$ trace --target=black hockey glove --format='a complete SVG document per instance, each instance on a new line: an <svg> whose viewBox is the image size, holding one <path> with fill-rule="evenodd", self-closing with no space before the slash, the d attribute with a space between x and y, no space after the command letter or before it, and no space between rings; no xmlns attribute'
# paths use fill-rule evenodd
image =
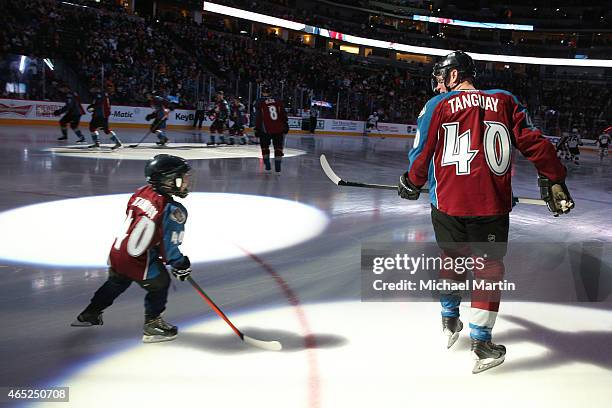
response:
<svg viewBox="0 0 612 408"><path fill-rule="evenodd" d="M181 281L185 281L189 277L191 273L190 262L189 258L187 256L183 256L180 260L174 263L171 267L171 272L175 277Z"/></svg>
<svg viewBox="0 0 612 408"><path fill-rule="evenodd" d="M408 172L405 172L400 178L398 186L398 194L401 198L411 200L418 200L420 193L420 189L412 184L409 180L408 176Z"/></svg>
<svg viewBox="0 0 612 408"><path fill-rule="evenodd" d="M285 123L283 131L284 134L288 134L290 129L288 123Z"/></svg>
<svg viewBox="0 0 612 408"><path fill-rule="evenodd" d="M153 119L158 115L154 112L153 112L149 114L145 117L146 121L148 121Z"/></svg>
<svg viewBox="0 0 612 408"><path fill-rule="evenodd" d="M88 112L93 113L95 109L96 108L92 105L88 105L88 107L86 109Z"/></svg>
<svg viewBox="0 0 612 408"><path fill-rule="evenodd" d="M62 109L58 109L54 111L53 114L54 116L58 116L62 113L61 110Z"/></svg>
<svg viewBox="0 0 612 408"><path fill-rule="evenodd" d="M571 209L575 207L575 204L566 186L564 181L554 182L544 176L539 175L538 178L538 186L539 186L542 199L546 202L548 208L553 214L556 217L562 214L569 213Z"/></svg>

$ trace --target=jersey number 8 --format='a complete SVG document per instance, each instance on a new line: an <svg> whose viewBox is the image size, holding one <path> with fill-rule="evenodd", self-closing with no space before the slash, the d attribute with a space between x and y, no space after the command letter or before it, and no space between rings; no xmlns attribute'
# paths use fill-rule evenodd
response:
<svg viewBox="0 0 612 408"><path fill-rule="evenodd" d="M277 120L278 118L278 113L276 107L277 106L272 105L270 106L268 106L269 114L270 118L273 120Z"/></svg>

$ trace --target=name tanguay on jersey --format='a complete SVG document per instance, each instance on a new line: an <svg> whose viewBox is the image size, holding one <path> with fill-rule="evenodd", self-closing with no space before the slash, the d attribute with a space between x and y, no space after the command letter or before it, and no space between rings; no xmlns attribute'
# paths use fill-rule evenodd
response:
<svg viewBox="0 0 612 408"><path fill-rule="evenodd" d="M451 108L451 112L454 113L460 110L470 107L476 107L478 106L486 110L490 110L498 113L498 98L483 95L474 93L470 93L468 94L462 94L455 97L449 99L448 102Z"/></svg>
<svg viewBox="0 0 612 408"><path fill-rule="evenodd" d="M141 197L136 197L132 205L137 207L141 209L146 214L148 218L152 219L156 218L155 217L158 213L158 211L152 203L148 200Z"/></svg>

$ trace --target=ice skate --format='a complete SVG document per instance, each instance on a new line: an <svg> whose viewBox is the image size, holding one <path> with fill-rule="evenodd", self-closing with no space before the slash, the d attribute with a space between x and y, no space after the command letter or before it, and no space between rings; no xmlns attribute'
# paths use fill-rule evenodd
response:
<svg viewBox="0 0 612 408"><path fill-rule="evenodd" d="M472 371L473 375L497 366L503 363L505 358L506 350L505 346L495 344L490 341L484 341L472 339L471 348L471 352L475 362Z"/></svg>
<svg viewBox="0 0 612 408"><path fill-rule="evenodd" d="M90 312L86 310L79 314L75 320L71 324L71 326L76 327L88 327L96 325L103 325L102 312L97 313L95 312Z"/></svg>
<svg viewBox="0 0 612 408"><path fill-rule="evenodd" d="M168 138L164 136L160 136L158 142L157 140L156 145L160 146L161 147L165 147L168 142Z"/></svg>
<svg viewBox="0 0 612 408"><path fill-rule="evenodd" d="M100 148L101 146L99 141L95 141L93 144L88 146L88 148Z"/></svg>
<svg viewBox="0 0 612 408"><path fill-rule="evenodd" d="M76 143L80 144L81 143L85 143L86 139L85 141L85 138L82 136L78 138L76 142Z"/></svg>
<svg viewBox="0 0 612 408"><path fill-rule="evenodd" d="M121 148L123 145L118 139L113 146L112 145L111 149L114 150Z"/></svg>
<svg viewBox="0 0 612 408"><path fill-rule="evenodd" d="M443 334L448 337L447 344L447 349L450 349L454 345L458 338L460 333L463 328L463 324L459 317L442 317L442 322Z"/></svg>
<svg viewBox="0 0 612 408"><path fill-rule="evenodd" d="M178 328L164 321L162 317L158 316L157 318L151 319L145 322L143 329L143 343L151 343L169 341L174 340L177 336L178 332Z"/></svg>

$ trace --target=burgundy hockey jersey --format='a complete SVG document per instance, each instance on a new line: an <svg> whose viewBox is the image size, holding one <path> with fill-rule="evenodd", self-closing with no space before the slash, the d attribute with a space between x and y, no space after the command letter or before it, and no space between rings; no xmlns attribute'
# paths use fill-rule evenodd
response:
<svg viewBox="0 0 612 408"><path fill-rule="evenodd" d="M288 129L288 118L282 102L272 97L262 97L257 100L255 104L255 126L256 130L273 135L286 133Z"/></svg>
<svg viewBox="0 0 612 408"><path fill-rule="evenodd" d="M417 132L413 147L409 154L409 179L415 186L423 186L428 182L431 202L437 209L451 216L486 216L506 214L512 210L511 169L514 147L534 164L539 173L554 181L565 180L566 169L557 158L555 148L531 123L526 110L514 95L504 90L462 90L441 94L428 101L418 117Z"/></svg>
<svg viewBox="0 0 612 408"><path fill-rule="evenodd" d="M154 191L152 187L148 185L140 188L133 194L128 203L126 211L127 216L124 222L122 233L115 240L111 248L109 256L109 264L116 272L137 280L152 279L160 273L161 262L171 265L182 260L183 256L178 247L182 242L184 231L184 225L187 219L187 212L184 206L168 197Z"/></svg>

